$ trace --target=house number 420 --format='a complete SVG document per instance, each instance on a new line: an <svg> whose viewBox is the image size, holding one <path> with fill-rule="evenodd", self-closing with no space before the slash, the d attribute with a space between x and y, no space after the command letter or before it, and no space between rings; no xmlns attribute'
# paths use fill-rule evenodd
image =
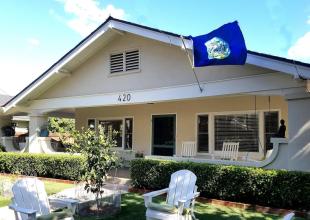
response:
<svg viewBox="0 0 310 220"><path fill-rule="evenodd" d="M131 94L127 93L122 93L124 94L120 94L118 97L118 101L121 102L129 102L131 99Z"/></svg>

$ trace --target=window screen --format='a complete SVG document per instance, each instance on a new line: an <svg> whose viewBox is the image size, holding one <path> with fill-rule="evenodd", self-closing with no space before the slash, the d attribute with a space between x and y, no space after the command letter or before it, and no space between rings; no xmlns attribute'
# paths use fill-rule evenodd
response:
<svg viewBox="0 0 310 220"><path fill-rule="evenodd" d="M223 142L239 142L239 151L254 152L258 152L258 119L257 115L253 114L239 114L237 115L219 115L215 116L215 150L222 151Z"/></svg>

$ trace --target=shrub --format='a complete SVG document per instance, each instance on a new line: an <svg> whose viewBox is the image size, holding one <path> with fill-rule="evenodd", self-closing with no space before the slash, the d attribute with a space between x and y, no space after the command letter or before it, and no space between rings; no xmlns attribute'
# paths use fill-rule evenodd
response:
<svg viewBox="0 0 310 220"><path fill-rule="evenodd" d="M279 170L267 170L258 168L218 165L214 165L203 163L180 162L140 159L136 159L131 162L131 173L132 183L134 187L150 189L157 189L166 188L169 183L171 174L176 171L182 169L188 169L195 173L197 177L197 181L198 191L200 191L202 196L209 198L256 204L280 208L289 208L301 210L310 210L310 173Z"/></svg>
<svg viewBox="0 0 310 220"><path fill-rule="evenodd" d="M82 156L74 155L57 154L57 155L40 154L22 153L6 153L0 152L0 172L4 173L8 173L26 175L31 175L43 177L58 178L63 179L76 180L80 180L80 170L82 170L84 158Z"/></svg>

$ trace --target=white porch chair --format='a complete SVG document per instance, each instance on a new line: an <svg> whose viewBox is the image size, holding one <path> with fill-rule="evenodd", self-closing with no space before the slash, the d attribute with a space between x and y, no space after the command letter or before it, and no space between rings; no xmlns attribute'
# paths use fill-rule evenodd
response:
<svg viewBox="0 0 310 220"><path fill-rule="evenodd" d="M185 141L183 142L182 143L182 147L181 156L184 157L192 157L196 156L197 149L196 146L196 142L192 141Z"/></svg>
<svg viewBox="0 0 310 220"><path fill-rule="evenodd" d="M154 220L158 219L165 220L189 220L196 219L194 214L194 210L195 198L199 196L200 193L197 190L196 182L197 178L195 174L188 170L181 170L172 174L169 186L169 188L164 189L144 194L145 205L147 209L146 214L146 220ZM166 202L164 205L158 204L152 202L153 197L155 197L167 193Z"/></svg>
<svg viewBox="0 0 310 220"><path fill-rule="evenodd" d="M221 159L230 160L236 160L238 159L239 143L240 142L224 142L223 145L221 157Z"/></svg>
<svg viewBox="0 0 310 220"><path fill-rule="evenodd" d="M214 155L213 153L212 158L212 159L216 159L216 157L217 157L222 160L238 160L239 146L239 142L223 142L223 145L221 153L219 156Z"/></svg>
<svg viewBox="0 0 310 220"><path fill-rule="evenodd" d="M40 217L50 217L50 219L61 219L70 220L74 219L73 216L77 204L77 200L67 199L54 199L49 201L47 194L45 190L44 183L36 178L26 178L19 180L14 184L12 188L13 193L12 204L8 207L14 211L16 220L29 220L40 219ZM68 207L68 209L64 209L60 211L51 212L49 202L52 202L64 205Z"/></svg>

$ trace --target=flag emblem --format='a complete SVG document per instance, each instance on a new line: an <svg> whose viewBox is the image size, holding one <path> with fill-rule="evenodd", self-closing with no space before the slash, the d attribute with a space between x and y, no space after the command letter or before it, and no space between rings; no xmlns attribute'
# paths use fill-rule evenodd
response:
<svg viewBox="0 0 310 220"><path fill-rule="evenodd" d="M205 43L205 45L207 49L208 55L208 59L223 59L227 58L230 54L230 48L228 43L222 39L217 37L215 37Z"/></svg>
<svg viewBox="0 0 310 220"><path fill-rule="evenodd" d="M194 67L198 67L214 65L244 65L246 61L247 55L247 51L244 38L240 28L237 21L225 24L217 29L207 34L194 37L190 36L193 42Z"/></svg>

